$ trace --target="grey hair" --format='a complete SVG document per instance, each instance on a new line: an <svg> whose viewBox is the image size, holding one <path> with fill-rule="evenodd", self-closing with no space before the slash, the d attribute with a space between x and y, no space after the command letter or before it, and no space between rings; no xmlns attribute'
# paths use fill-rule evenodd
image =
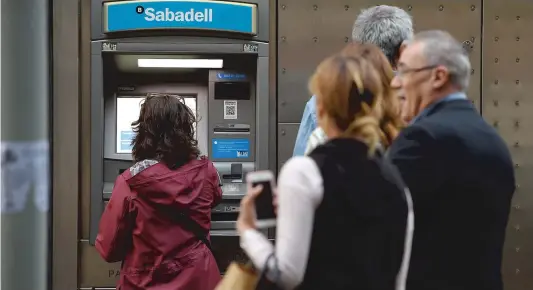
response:
<svg viewBox="0 0 533 290"><path fill-rule="evenodd" d="M460 42L457 41L452 35L447 32L439 30L431 30L418 33L414 37L413 42L417 42L423 44L423 54L427 61L428 65L440 65L444 66L448 69L450 76L450 82L458 87L461 91L465 91L469 86L471 70L471 64L467 53Z"/></svg>
<svg viewBox="0 0 533 290"><path fill-rule="evenodd" d="M400 8L392 6L382 5L378 5L361 11L354 23L352 31L352 39L354 42L374 44L380 48L392 65L395 65L395 62L399 55L399 50L403 41L413 38L413 25L412 18L407 12Z"/></svg>

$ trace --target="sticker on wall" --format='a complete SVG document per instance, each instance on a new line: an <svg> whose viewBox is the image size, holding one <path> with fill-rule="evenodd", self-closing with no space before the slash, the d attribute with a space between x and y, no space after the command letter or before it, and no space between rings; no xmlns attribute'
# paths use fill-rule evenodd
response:
<svg viewBox="0 0 533 290"><path fill-rule="evenodd" d="M33 189L34 204L39 211L47 211L49 207L49 190L50 186L49 159L49 145L47 141L39 141L35 142L2 142L1 146L1 171L0 194L1 203L0 212L9 214L23 211L26 207Z"/></svg>
<svg viewBox="0 0 533 290"><path fill-rule="evenodd" d="M229 120L233 120L237 119L237 101L224 100L224 119Z"/></svg>

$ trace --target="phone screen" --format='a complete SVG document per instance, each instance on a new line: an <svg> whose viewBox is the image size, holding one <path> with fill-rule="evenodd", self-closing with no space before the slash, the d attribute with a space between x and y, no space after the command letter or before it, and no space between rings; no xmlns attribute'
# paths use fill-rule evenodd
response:
<svg viewBox="0 0 533 290"><path fill-rule="evenodd" d="M252 183L252 186L263 185L262 193L257 196L255 203L256 207L257 220L262 220L275 219L276 217L274 208L273 203L273 196L272 185L271 181L265 181L263 182L256 182Z"/></svg>

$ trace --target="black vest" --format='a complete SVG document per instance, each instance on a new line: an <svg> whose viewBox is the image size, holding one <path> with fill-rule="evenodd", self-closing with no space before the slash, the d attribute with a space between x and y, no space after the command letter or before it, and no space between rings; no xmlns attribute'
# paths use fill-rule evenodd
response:
<svg viewBox="0 0 533 290"><path fill-rule="evenodd" d="M324 192L322 202L316 210L309 257L303 282L298 289L318 289L337 290L352 289L375 290L394 290L395 280L402 261L407 213L407 206L403 193L395 184L384 177L378 161L373 158L368 158L367 147L364 143L353 139L334 139L316 148L310 155L319 167L323 180Z"/></svg>

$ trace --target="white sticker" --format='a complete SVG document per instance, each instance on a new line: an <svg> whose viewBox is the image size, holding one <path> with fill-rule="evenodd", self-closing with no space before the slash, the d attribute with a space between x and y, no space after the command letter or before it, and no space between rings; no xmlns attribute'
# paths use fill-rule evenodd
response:
<svg viewBox="0 0 533 290"><path fill-rule="evenodd" d="M33 150L34 154L32 159L33 168L34 202L35 206L39 211L44 212L48 212L49 208L50 200L50 184L51 180L50 171L50 165L49 142L43 142L34 144Z"/></svg>
<svg viewBox="0 0 533 290"><path fill-rule="evenodd" d="M223 187L223 192L237 192L239 191L239 187L237 185L233 184L224 184Z"/></svg>
<svg viewBox="0 0 533 290"><path fill-rule="evenodd" d="M232 120L237 119L237 101L224 100L224 119L230 119Z"/></svg>
<svg viewBox="0 0 533 290"><path fill-rule="evenodd" d="M1 146L1 160L0 205L0 212L5 213L15 213L23 211L27 205L27 203L32 187L34 195L33 199L35 207L40 211L46 212L49 208L49 191L50 187L49 156L49 145L47 141L39 141L37 142L2 142Z"/></svg>

